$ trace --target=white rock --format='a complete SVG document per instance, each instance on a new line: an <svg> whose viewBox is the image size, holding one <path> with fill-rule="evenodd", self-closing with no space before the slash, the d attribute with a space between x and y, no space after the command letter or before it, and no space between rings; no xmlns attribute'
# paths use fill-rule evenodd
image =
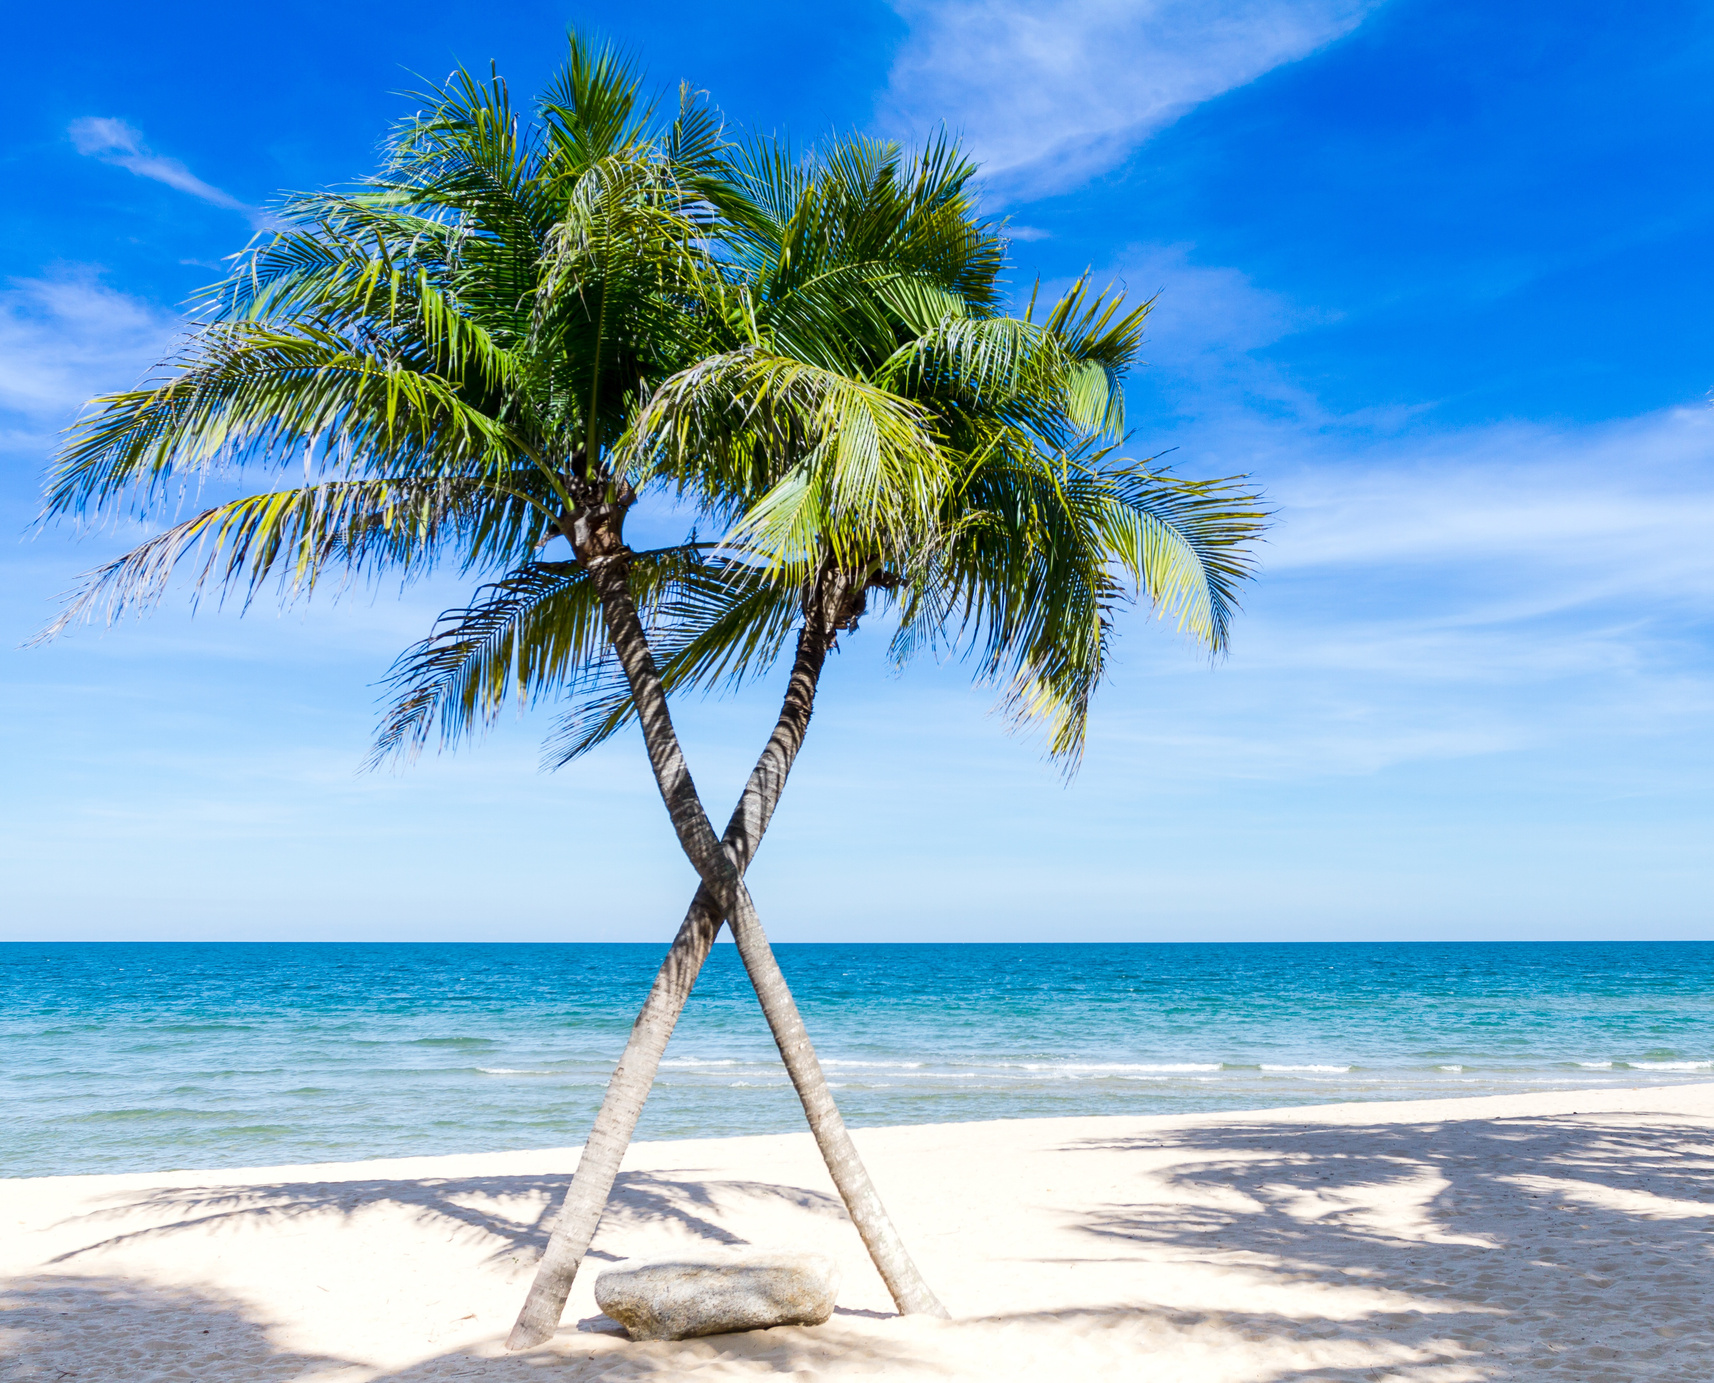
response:
<svg viewBox="0 0 1714 1383"><path fill-rule="evenodd" d="M626 1260L598 1274L594 1288L595 1301L605 1314L624 1325L635 1340L675 1339L792 1324L813 1325L824 1323L832 1313L839 1284L838 1265L826 1255L811 1252L722 1250L713 1249L645 1259Z"/></svg>

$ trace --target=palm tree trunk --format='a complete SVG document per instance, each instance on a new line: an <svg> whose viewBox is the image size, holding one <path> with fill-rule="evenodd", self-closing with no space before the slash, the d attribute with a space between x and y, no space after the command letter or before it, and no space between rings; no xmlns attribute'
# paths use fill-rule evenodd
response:
<svg viewBox="0 0 1714 1383"><path fill-rule="evenodd" d="M901 1313L946 1316L945 1309L924 1282L891 1223L836 1108L804 1026L770 949L737 864L713 834L676 736L659 676L625 579L623 555L601 555L588 562L602 602L610 640L627 676L658 786L683 850L732 921L734 934L775 1039L836 1186Z"/></svg>
<svg viewBox="0 0 1714 1383"><path fill-rule="evenodd" d="M850 1216L901 1313L948 1317L947 1311L921 1277L875 1190L833 1099L812 1043L742 880L738 880L731 918L735 940L819 1147Z"/></svg>
<svg viewBox="0 0 1714 1383"><path fill-rule="evenodd" d="M639 1014L609 1085L524 1305L506 1344L513 1351L545 1342L556 1330L578 1268L598 1227L609 1194L674 1027L718 933L724 915L706 884L700 886ZM760 843L808 727L818 681L831 641L830 632L814 610L807 610L796 658L776 726L729 821L722 843L740 873L746 869Z"/></svg>

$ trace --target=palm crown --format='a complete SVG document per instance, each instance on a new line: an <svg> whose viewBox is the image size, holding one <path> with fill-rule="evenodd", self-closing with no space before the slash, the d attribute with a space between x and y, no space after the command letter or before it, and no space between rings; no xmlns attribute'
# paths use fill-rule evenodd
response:
<svg viewBox="0 0 1714 1383"><path fill-rule="evenodd" d="M898 604L897 658L925 648L970 652L1016 716L1046 723L1051 751L1074 763L1106 658L1112 606L1138 590L1216 652L1226 647L1234 594L1262 516L1230 483L1187 482L1118 457L1123 391L1147 312L1076 286L1040 318L1002 314L1004 239L974 213L971 164L945 139L906 159L895 146L856 138L806 158L773 141L724 146L708 109L686 98L670 122L655 122L624 63L577 44L528 125L518 119L503 81L456 74L395 137L385 170L353 193L299 196L284 208L289 227L254 248L208 296L209 319L153 384L106 398L71 440L50 482L49 512L91 509L129 496L149 508L175 480L304 464L308 483L245 495L185 519L93 575L60 620L157 599L183 558L202 555L197 585L308 594L326 574L415 573L441 562L504 573L400 660L381 750L455 736L495 714L508 697L570 696L575 708L555 748L563 760L613 732L630 713L584 564L536 560L557 534L621 549L623 516L642 489L669 486L723 536L626 556L628 583L654 637L667 689L735 684L774 661L817 583L839 582L831 626L850 627L872 594Z"/></svg>
<svg viewBox="0 0 1714 1383"><path fill-rule="evenodd" d="M309 482L209 507L96 573L61 620L154 598L185 555L208 551L197 582L254 591L276 577L289 595L307 594L329 571L358 576L387 567L410 574L447 559L477 569L514 564L538 548L573 504L600 497L599 453L620 433L639 396L697 349L690 322L708 197L702 185L717 142L708 112L689 103L665 129L651 132L623 64L574 45L570 62L545 94L533 126L520 126L503 82L459 74L394 138L386 170L353 193L298 196L283 208L288 227L253 248L206 298L207 320L152 383L105 399L78 428L50 478L49 514L86 510L130 498L147 510L177 481L280 471L301 462ZM574 273L577 291L543 292Z"/></svg>
<svg viewBox="0 0 1714 1383"><path fill-rule="evenodd" d="M1226 647L1235 589L1262 516L1231 484L1189 482L1113 457L1124 414L1119 379L1133 358L1148 305L1130 311L1078 284L1039 321L998 313L1004 241L975 217L968 187L974 168L944 142L907 161L894 146L856 139L812 161L762 142L737 150L726 163L725 220L710 230L715 259L700 302L703 355L661 383L617 443L614 469L631 485L666 482L726 526L722 543L651 553L632 584L654 595L652 636L668 689L736 683L777 657L812 591L839 577L845 593L832 625L849 628L872 591L898 602L902 617L893 652L902 660L925 646L971 650L1017 716L1046 722L1051 751L1076 762L1091 694L1104 671L1110 608L1138 588L1216 651ZM508 697L572 694L576 706L553 745L561 762L611 734L631 714L629 688L598 639L599 611L585 571L573 563L530 563L488 587L396 665L397 700L382 731L382 748L421 742L436 721L448 740L495 714Z"/></svg>

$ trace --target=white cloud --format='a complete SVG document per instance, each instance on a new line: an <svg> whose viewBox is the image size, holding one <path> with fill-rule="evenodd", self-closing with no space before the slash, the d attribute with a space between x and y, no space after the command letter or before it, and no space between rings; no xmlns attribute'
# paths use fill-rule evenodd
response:
<svg viewBox="0 0 1714 1383"><path fill-rule="evenodd" d="M67 423L94 393L131 386L151 365L163 357L183 320L149 302L108 288L88 269L73 269L52 277L13 280L0 294L0 410L13 414L25 427L4 440L12 444L40 445L47 430Z"/></svg>
<svg viewBox="0 0 1714 1383"><path fill-rule="evenodd" d="M1371 449L1370 464L1355 471L1324 466L1300 473L1279 488L1289 513L1268 561L1277 570L1385 564L1397 570L1424 564L1498 562L1530 568L1538 581L1550 580L1563 605L1622 593L1703 600L1714 593L1714 549L1706 540L1714 514L1714 408L1681 407L1609 424L1571 428L1515 424L1463 430L1412 445L1382 445Z"/></svg>
<svg viewBox="0 0 1714 1383"><path fill-rule="evenodd" d="M1433 401L1339 413L1269 356L1267 347L1330 320L1328 313L1258 285L1236 267L1197 264L1192 245L1131 246L1095 282L1121 284L1134 301L1158 293L1131 403L1132 445L1139 453L1178 445L1172 459L1188 474L1252 473L1278 512L1263 555L1264 581L1406 583L1413 589L1388 603L1403 650L1399 666L1457 667L1456 657L1431 660L1408 651L1451 630L1495 627L1599 607L1602 648L1633 606L1648 617L1707 608L1714 597L1714 549L1704 537L1714 526L1714 407L1699 403L1583 426L1519 421L1451 428L1432 425ZM1348 613L1348 629L1372 652L1378 632L1365 614ZM1312 656L1347 666L1322 642Z"/></svg>
<svg viewBox="0 0 1714 1383"><path fill-rule="evenodd" d="M219 207L255 215L255 209L197 177L180 161L155 154L145 144L142 133L123 120L103 117L85 117L72 122L67 130L79 153L125 169L138 176L154 180Z"/></svg>
<svg viewBox="0 0 1714 1383"><path fill-rule="evenodd" d="M1119 256L1123 268L1110 275L1134 298L1157 297L1150 321L1151 357L1165 350L1167 359L1185 369L1196 356L1248 351L1269 345L1298 328L1323 319L1321 315L1298 307L1282 295L1258 287L1240 270L1227 266L1204 266L1192 263L1192 247L1180 244L1136 246ZM1097 274L1097 283L1109 281Z"/></svg>
<svg viewBox="0 0 1714 1383"><path fill-rule="evenodd" d="M1296 333L1337 320L1338 315L1259 285L1238 267L1197 263L1193 244L1132 244L1090 277L1095 288L1121 290L1131 304L1154 299L1141 354L1132 375L1130 422L1136 447L1160 450L1175 444L1192 447L1204 471L1277 471L1302 459L1305 436L1320 428L1346 433L1392 433L1423 411L1426 405L1373 407L1349 414L1334 414L1311 389L1269 359L1265 349ZM1057 293L1069 285L1069 280L1045 285L1044 294Z"/></svg>
<svg viewBox="0 0 1714 1383"><path fill-rule="evenodd" d="M1134 645L1150 686L1146 715L1114 717L1122 735L1192 772L1307 783L1325 776L1364 776L1403 766L1533 752L1555 773L1604 775L1628 792L1649 780L1628 746L1697 734L1714 710L1708 631L1714 586L1714 409L1687 406L1595 426L1493 425L1422 435L1348 437L1283 418L1251 425L1272 438L1273 454L1259 469L1277 513L1231 657L1210 679L1171 649ZM1187 472L1204 473L1226 423L1221 417L1185 446ZM1670 754L1663 754L1647 792L1676 783Z"/></svg>
<svg viewBox="0 0 1714 1383"><path fill-rule="evenodd" d="M1708 615L1714 600L1714 409L1694 404L1591 425L1521 421L1454 427L1435 424L1433 401L1339 412L1270 355L1274 344L1328 320L1327 313L1267 289L1233 266L1198 264L1193 246L1131 246L1098 282L1120 281L1136 299L1159 292L1130 413L1138 452L1178 447L1172 458L1187 475L1250 473L1262 483L1276 515L1229 659L1211 676L1167 641L1126 638L1122 657L1138 660L1148 710L1128 722L1123 691L1109 699L1113 729L1153 771L1303 784L1457 763L1472 782L1528 755L1542 772L1607 779L1607 791L1675 791L1683 775L1665 746L1714 715Z"/></svg>
<svg viewBox="0 0 1714 1383"><path fill-rule="evenodd" d="M1378 0L980 0L893 0L912 32L896 58L880 111L884 124L915 133L943 123L962 133L997 195L1033 196L1070 188L1120 161L1136 145L1195 106L1319 48L1352 30Z"/></svg>

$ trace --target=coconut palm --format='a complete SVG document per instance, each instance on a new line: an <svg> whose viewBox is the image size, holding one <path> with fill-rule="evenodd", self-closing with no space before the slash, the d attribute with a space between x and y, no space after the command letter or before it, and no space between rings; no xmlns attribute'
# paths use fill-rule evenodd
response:
<svg viewBox="0 0 1714 1383"><path fill-rule="evenodd" d="M904 650L951 629L981 649L990 675L1012 669L1010 705L1055 725L1056 752L1077 744L1116 594L1107 556L1130 561L1148 594L1220 639L1248 519L1223 492L1182 487L1116 463L1094 441L1117 423L1115 389L1140 317L1076 299L1041 327L994 318L998 242L970 217L962 161L942 145L902 178L895 152L856 145L807 183L797 163L764 148L727 168L707 114L692 104L656 133L625 65L577 46L533 126L516 121L503 84L457 75L397 137L387 171L353 195L300 198L286 209L296 226L255 250L210 300L210 320L151 387L104 399L64 453L50 487L51 512L89 512L133 497L150 513L169 486L305 464L308 483L215 504L94 574L65 616L149 603L188 555L208 552L194 584L252 595L276 577L287 595L307 595L327 574L421 573L438 562L508 571L503 593L526 612L519 643L536 683L588 692L572 750L637 713L664 801L704 884L630 1044L654 1057L621 1065L594 1136L514 1342L552 1330L582 1246L565 1262L580 1218L593 1227L665 1037L722 917L728 917L837 1185L902 1310L939 1310L888 1222L844 1129L741 879L806 726L821 660L873 593L905 593ZM764 666L799 619L798 658L778 724L723 842L714 838L671 727L667 694ZM624 518L647 483L669 483L728 528L719 552L695 541L641 554L624 544ZM1099 558L1070 580L1073 552L1046 537L1097 533ZM575 563L535 564L530 556L555 536L570 541Z"/></svg>
<svg viewBox="0 0 1714 1383"><path fill-rule="evenodd" d="M517 567L555 536L571 543L583 619L574 632L575 666L595 666L610 645L640 713L656 777L676 827L727 914L742 918L751 961L773 965L759 926L708 826L671 727L643 625L665 597L680 590L703 545L692 542L641 554L625 545L622 525L638 494L616 445L657 381L704 355L744 307L709 252L734 191L722 178L713 121L694 101L656 131L624 63L576 44L531 126L516 119L504 83L457 74L396 137L386 171L353 194L300 197L285 208L292 227L255 249L208 299L210 318L150 386L102 399L64 451L50 481L49 514L88 513L132 499L148 515L175 481L226 481L302 463L309 482L214 504L92 574L55 629L106 604L109 617L156 600L186 557L206 553L193 585L251 595L276 578L287 596L305 595L330 574L418 573L447 560L468 569ZM822 490L890 532L932 514L937 452L918 415L887 392L806 366L786 389L778 418L808 437ZM906 1309L940 1310L910 1263L829 1101L817 1124L841 1191L894 1294ZM771 1023L814 1062L800 1021L774 965L775 984L757 986Z"/></svg>
<svg viewBox="0 0 1714 1383"><path fill-rule="evenodd" d="M1051 752L1075 763L1091 695L1103 669L1110 610L1130 583L1216 650L1225 647L1234 589L1260 518L1249 498L1226 484L1191 484L1114 458L1111 437L1123 424L1117 379L1131 359L1144 315L1076 288L1039 323L996 314L1000 241L976 221L966 190L971 167L945 144L906 164L892 147L853 141L811 166L759 145L737 161L734 178L750 202L727 265L742 303L727 347L664 383L642 411L626 444L629 477L667 478L727 515L743 560L713 559L656 609L654 695L683 689L741 680L781 655L794 621L800 621L793 669L779 720L721 843L741 880L806 729L821 665L839 632L852 626L872 594L900 603L899 656L946 641L977 652L979 672L1005 684L1007 705L1023 719L1047 722ZM561 761L591 746L636 711L634 669L590 669L569 653L568 631L588 624L588 567L534 567L497 584L400 663L400 698L382 743L420 742L436 719L446 741L494 715L514 688L529 697L571 692L578 706L559 744ZM674 1023L721 923L726 890L740 903L733 930L837 1183L850 1146L772 955L737 887L707 872L622 1057L511 1344L530 1345L553 1330ZM939 454L922 476L938 496L932 515L895 503L890 526L841 496L821 450L842 438L794 404L789 392L814 371L887 392L925 417Z"/></svg>
<svg viewBox="0 0 1714 1383"><path fill-rule="evenodd" d="M504 83L458 72L394 138L386 170L353 193L295 197L281 212L286 227L249 251L200 304L206 319L145 387L104 397L75 430L49 477L48 517L132 508L153 519L176 488L218 485L303 466L307 481L206 507L89 576L49 633L104 609L109 620L157 601L187 556L207 554L194 585L255 594L275 580L286 598L306 597L329 573L360 579L384 570L412 577L449 561L466 571L512 567L556 534L585 453L621 432L631 400L696 355L694 297L716 141L711 116L689 103L664 133L651 136L628 67L575 41L532 126L520 124ZM546 259L581 252L608 270L597 294L561 299L544 319L537 291ZM668 571L685 553L661 554Z"/></svg>

